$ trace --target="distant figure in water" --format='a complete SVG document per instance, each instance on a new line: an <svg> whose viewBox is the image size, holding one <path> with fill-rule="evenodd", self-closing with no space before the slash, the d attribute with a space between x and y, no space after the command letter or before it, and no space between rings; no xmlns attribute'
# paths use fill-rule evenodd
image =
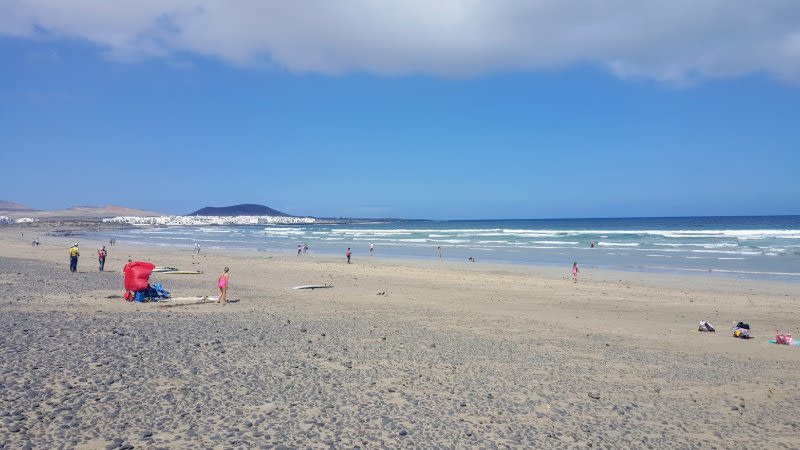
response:
<svg viewBox="0 0 800 450"><path fill-rule="evenodd" d="M104 271L104 266L107 254L107 252L104 245L98 251L99 272L100 271Z"/></svg>
<svg viewBox="0 0 800 450"><path fill-rule="evenodd" d="M298 244L297 247L297 256L298 258L301 254L303 249L302 244Z"/></svg>
<svg viewBox="0 0 800 450"><path fill-rule="evenodd" d="M221 275L218 280L218 286L220 290L220 294L219 298L217 302L225 305L227 304L227 291L229 280L229 267L225 267L224 271Z"/></svg>
<svg viewBox="0 0 800 450"><path fill-rule="evenodd" d="M369 254L370 256L374 256L374 245L375 244L371 243L369 245Z"/></svg>
<svg viewBox="0 0 800 450"><path fill-rule="evenodd" d="M350 264L351 262L351 249L348 247L346 252L347 264Z"/></svg>
<svg viewBox="0 0 800 450"><path fill-rule="evenodd" d="M469 262L476 262L476 259L473 257L469 257Z"/></svg>
<svg viewBox="0 0 800 450"><path fill-rule="evenodd" d="M195 252L199 254L201 250L201 245L198 243L196 243L195 246Z"/></svg>
<svg viewBox="0 0 800 450"><path fill-rule="evenodd" d="M595 241L591 241L590 247L593 248L595 247Z"/></svg>
<svg viewBox="0 0 800 450"><path fill-rule="evenodd" d="M309 249L308 243L305 243L303 247L303 253L306 254L308 253L308 249Z"/></svg>
<svg viewBox="0 0 800 450"><path fill-rule="evenodd" d="M442 246L437 246L437 253L439 258L441 259L443 256L443 251L441 247Z"/></svg>
<svg viewBox="0 0 800 450"><path fill-rule="evenodd" d="M573 276L573 282L576 283L577 283L579 270L576 262L573 262L572 272Z"/></svg>

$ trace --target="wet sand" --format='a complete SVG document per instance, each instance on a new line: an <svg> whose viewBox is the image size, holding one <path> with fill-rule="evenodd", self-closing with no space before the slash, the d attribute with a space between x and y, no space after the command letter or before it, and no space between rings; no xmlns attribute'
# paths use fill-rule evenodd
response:
<svg viewBox="0 0 800 450"><path fill-rule="evenodd" d="M119 244L108 248L107 272L97 272L96 249L104 243L45 236L35 249L17 227L0 229L0 374L0 442L9 447L162 448L360 447L637 448L795 448L800 447L800 385L800 350L766 344L776 329L800 333L799 284L716 276L606 272L583 268L579 283L572 284L569 269L496 266L455 261L403 261L356 255L348 266L342 258L242 252L210 252ZM231 267L230 305L207 304L166 308L107 297L122 294L122 267L128 258L204 272L200 275L152 275L176 296L217 295L216 280L225 265ZM738 319L752 324L755 340L732 339L728 327ZM77 275L68 271L67 246L77 240L82 252ZM694 331L702 318L717 326L719 333L703 334ZM309 291L290 288L307 284L334 284L334 288Z"/></svg>

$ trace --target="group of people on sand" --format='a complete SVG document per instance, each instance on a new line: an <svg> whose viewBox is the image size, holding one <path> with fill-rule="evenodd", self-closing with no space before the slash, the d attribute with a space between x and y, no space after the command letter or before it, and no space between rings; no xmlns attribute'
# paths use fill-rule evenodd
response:
<svg viewBox="0 0 800 450"><path fill-rule="evenodd" d="M223 272L218 279L218 286L221 293L216 303L227 304L227 293L229 281L229 267L225 267ZM79 245L76 241L69 249L70 267L70 271L74 273L77 272L78 261L80 256L80 250ZM107 257L107 251L105 246L101 246L98 252L99 271L104 271L104 268ZM130 264L131 260L128 261Z"/></svg>
<svg viewBox="0 0 800 450"><path fill-rule="evenodd" d="M78 261L80 256L80 250L79 245L76 241L69 249L70 266L70 270L73 274L77 272ZM101 246L97 253L98 255L98 263L99 271L103 272L105 263L107 256L106 246Z"/></svg>

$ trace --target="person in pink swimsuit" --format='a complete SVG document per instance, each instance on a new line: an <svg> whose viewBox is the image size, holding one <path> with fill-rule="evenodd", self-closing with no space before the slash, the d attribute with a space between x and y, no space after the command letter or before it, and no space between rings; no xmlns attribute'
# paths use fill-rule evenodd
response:
<svg viewBox="0 0 800 450"><path fill-rule="evenodd" d="M579 270L576 262L573 262L572 272L573 276L573 282L576 283L577 281Z"/></svg>
<svg viewBox="0 0 800 450"><path fill-rule="evenodd" d="M223 272L219 278L218 284L220 291L220 295L217 303L221 303L226 306L227 302L227 291L229 279L229 268L225 267Z"/></svg>

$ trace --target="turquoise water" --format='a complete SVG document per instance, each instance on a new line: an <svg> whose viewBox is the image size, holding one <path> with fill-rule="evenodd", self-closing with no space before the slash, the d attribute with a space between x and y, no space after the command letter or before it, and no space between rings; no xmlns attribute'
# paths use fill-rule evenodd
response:
<svg viewBox="0 0 800 450"><path fill-rule="evenodd" d="M376 257L437 258L437 247L442 247L445 259L454 260L474 258L481 262L571 266L573 260L581 266L631 270L706 272L773 277L800 280L800 216L649 218L612 219L509 220L469 221L404 221L318 225L145 228L102 233L103 238L115 237L120 241L190 248L199 243L206 249L244 248L267 252L295 252L298 244L308 244L312 253L343 254L351 246L354 259L368 257L370 243L374 243Z"/></svg>

